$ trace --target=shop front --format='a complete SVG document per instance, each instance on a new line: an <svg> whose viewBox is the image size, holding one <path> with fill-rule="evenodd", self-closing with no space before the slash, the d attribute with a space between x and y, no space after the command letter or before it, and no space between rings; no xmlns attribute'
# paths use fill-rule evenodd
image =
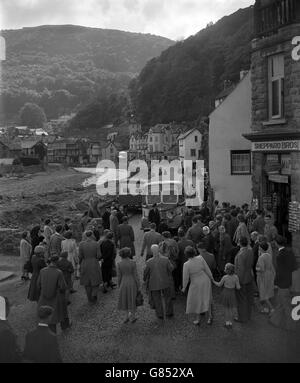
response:
<svg viewBox="0 0 300 383"><path fill-rule="evenodd" d="M252 141L252 187L253 199L258 201L258 207L270 210L274 213L275 224L279 233L285 237L294 250L300 265L300 133L295 134L295 138L289 139L280 139L277 134L274 138L261 132L253 132L244 136Z"/></svg>

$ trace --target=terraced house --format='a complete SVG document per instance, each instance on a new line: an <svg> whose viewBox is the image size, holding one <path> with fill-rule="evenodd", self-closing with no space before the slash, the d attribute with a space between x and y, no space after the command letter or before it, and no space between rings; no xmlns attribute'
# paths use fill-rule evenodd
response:
<svg viewBox="0 0 300 383"><path fill-rule="evenodd" d="M252 158L253 162L252 177L252 185L253 197L261 207L270 206L273 210L277 226L280 233L286 236L293 247L300 263L300 62L293 59L292 52L294 48L292 41L295 36L300 35L300 0L257 0L254 7L255 38L252 43L251 72L252 94L252 116L251 131L243 135L252 142Z"/></svg>

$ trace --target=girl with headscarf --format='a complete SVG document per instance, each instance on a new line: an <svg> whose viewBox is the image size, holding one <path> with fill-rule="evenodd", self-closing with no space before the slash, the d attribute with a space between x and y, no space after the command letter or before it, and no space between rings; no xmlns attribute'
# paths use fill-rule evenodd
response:
<svg viewBox="0 0 300 383"><path fill-rule="evenodd" d="M11 328L7 320L9 312L9 303L7 298L0 296L0 363L17 363L21 362L21 354L19 348L17 344L16 337Z"/></svg>

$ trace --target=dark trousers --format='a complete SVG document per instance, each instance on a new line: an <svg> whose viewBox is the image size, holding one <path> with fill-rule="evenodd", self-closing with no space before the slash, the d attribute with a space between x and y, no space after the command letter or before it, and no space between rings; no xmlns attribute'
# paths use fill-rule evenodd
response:
<svg viewBox="0 0 300 383"><path fill-rule="evenodd" d="M166 316L173 316L174 314L172 296L170 287L165 289L156 291L151 291L150 293L151 307L155 309L157 317L161 319L163 318L164 314L163 305L163 301L164 301L166 312Z"/></svg>
<svg viewBox="0 0 300 383"><path fill-rule="evenodd" d="M70 327L70 323L69 318L65 318L64 320L60 322L61 329L64 331L65 330ZM57 330L57 325L55 324L49 324L48 326L51 331L56 334Z"/></svg>
<svg viewBox="0 0 300 383"><path fill-rule="evenodd" d="M238 315L239 321L243 322L247 322L251 319L251 315L253 302L253 282L251 281L250 283L246 284L241 284L241 289L237 291L236 298L237 296L237 305Z"/></svg>
<svg viewBox="0 0 300 383"><path fill-rule="evenodd" d="M175 291L177 291L179 290L181 285L182 285L182 268L183 268L182 264L177 263L177 264L176 268L172 271L173 280L174 280Z"/></svg>
<svg viewBox="0 0 300 383"><path fill-rule="evenodd" d="M101 268L102 270L102 278L104 283L108 285L111 283L112 278L112 274L113 264L111 264L105 265L103 263Z"/></svg>

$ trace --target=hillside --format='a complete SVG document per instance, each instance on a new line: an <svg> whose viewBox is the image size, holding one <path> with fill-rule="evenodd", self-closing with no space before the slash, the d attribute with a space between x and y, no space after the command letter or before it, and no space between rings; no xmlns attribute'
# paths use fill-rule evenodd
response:
<svg viewBox="0 0 300 383"><path fill-rule="evenodd" d="M0 101L3 109L0 113L1 121L14 120L20 108L27 102L33 102L43 107L48 119L76 110L103 92L108 93L126 89L130 80L139 73L148 60L158 55L165 49L172 45L173 41L165 38L148 34L142 34L69 25L60 26L44 26L2 31L1 35L5 38L7 47L7 58L3 65Z"/></svg>
<svg viewBox="0 0 300 383"><path fill-rule="evenodd" d="M131 96L135 105L136 112L143 124L166 123L170 121L195 121L199 116L205 116L212 110L214 97L223 89L224 80L230 80L234 82L239 81L239 71L250 68L250 56L252 28L252 7L241 9L229 16L224 17L215 24L209 26L193 36L168 48L160 56L149 61L141 72L137 79L132 80L130 86Z"/></svg>

